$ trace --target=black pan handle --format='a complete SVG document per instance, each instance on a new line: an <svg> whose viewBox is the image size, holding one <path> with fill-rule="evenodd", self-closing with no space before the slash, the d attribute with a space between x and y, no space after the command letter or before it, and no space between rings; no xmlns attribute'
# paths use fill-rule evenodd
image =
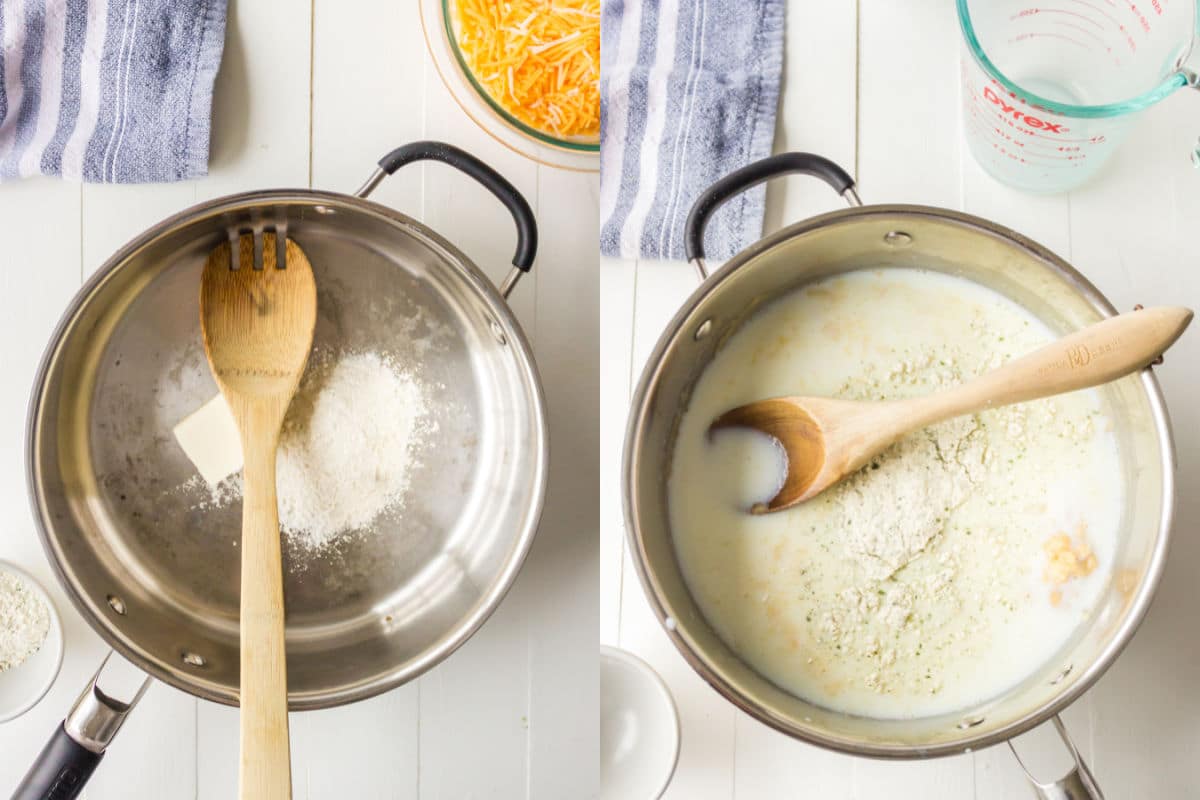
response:
<svg viewBox="0 0 1200 800"><path fill-rule="evenodd" d="M518 233L518 241L512 264L520 271L526 273L531 269L536 255L538 238L535 217L526 199L508 180L478 158L455 146L437 141L418 141L394 149L378 161L378 169L355 194L365 198L384 178L406 165L420 160L436 160L451 166L477 181L503 203L513 217Z"/></svg>
<svg viewBox="0 0 1200 800"><path fill-rule="evenodd" d="M685 252L687 260L698 264L703 275L704 246L703 238L706 225L711 216L720 206L733 197L760 183L779 176L797 173L821 178L852 205L862 205L856 194L854 181L847 172L834 162L818 155L800 152L788 152L775 155L756 161L729 174L714 183L700 195L694 203L685 224Z"/></svg>
<svg viewBox="0 0 1200 800"><path fill-rule="evenodd" d="M12 800L72 800L77 797L103 757L103 752L94 752L77 743L60 724L12 796Z"/></svg>
<svg viewBox="0 0 1200 800"><path fill-rule="evenodd" d="M123 724L127 716L144 694L151 682L149 677L110 652L27 773L13 795L11 800L72 800L78 796L100 762L108 746Z"/></svg>

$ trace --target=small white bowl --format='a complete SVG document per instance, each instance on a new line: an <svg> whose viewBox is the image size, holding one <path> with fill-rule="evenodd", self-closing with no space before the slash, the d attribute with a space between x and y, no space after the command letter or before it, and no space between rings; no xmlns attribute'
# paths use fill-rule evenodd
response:
<svg viewBox="0 0 1200 800"><path fill-rule="evenodd" d="M658 674L641 659L624 650L601 646L600 690L601 800L657 800L665 791L674 773L679 753L680 733L678 713L670 691Z"/></svg>
<svg viewBox="0 0 1200 800"><path fill-rule="evenodd" d="M55 606L43 586L24 570L9 562L0 560L0 570L11 573L25 580L44 601L49 613L50 623L46 638L39 650L22 663L0 673L0 723L15 719L33 707L47 692L59 673L63 655L63 634L61 621Z"/></svg>

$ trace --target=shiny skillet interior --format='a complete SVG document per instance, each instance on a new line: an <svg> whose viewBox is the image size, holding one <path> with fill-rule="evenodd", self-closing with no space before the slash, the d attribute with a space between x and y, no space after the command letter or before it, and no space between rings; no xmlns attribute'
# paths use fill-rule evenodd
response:
<svg viewBox="0 0 1200 800"><path fill-rule="evenodd" d="M188 482L195 471L170 434L172 426L214 394L198 326L199 275L206 255L233 228L282 222L313 263L319 298L316 349L384 352L409 366L427 390L437 432L416 467L404 507L379 517L372 532L355 533L316 557L284 543L289 683L292 708L322 706L376 693L411 678L448 654L482 622L510 583L529 545L540 509L546 455L540 389L525 340L502 300L467 259L426 228L394 212L336 196L261 195L200 209L181 222L168 224L120 254L81 293L48 352L30 431L32 484L48 550L76 601L107 639L161 679L213 700L237 702L240 502L206 509L207 489Z"/></svg>

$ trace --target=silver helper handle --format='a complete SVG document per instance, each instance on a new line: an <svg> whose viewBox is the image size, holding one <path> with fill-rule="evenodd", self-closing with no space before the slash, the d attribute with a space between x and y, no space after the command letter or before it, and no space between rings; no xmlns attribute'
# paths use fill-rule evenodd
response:
<svg viewBox="0 0 1200 800"><path fill-rule="evenodd" d="M1020 757L1011 741L1008 742L1011 751L1024 772L1037 798L1044 800L1104 800L1104 796L1090 770L1078 751L1059 715L1056 714L1052 719L1055 729L1068 749L1075 764L1074 768L1059 780L1047 783L1040 782L1033 776Z"/></svg>

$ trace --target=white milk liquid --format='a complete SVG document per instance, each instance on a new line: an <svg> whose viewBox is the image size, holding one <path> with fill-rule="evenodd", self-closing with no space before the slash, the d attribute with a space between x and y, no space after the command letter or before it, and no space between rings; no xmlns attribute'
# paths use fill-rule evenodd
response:
<svg viewBox="0 0 1200 800"><path fill-rule="evenodd" d="M1093 390L971 415L913 434L854 477L793 509L753 517L744 509L772 496L781 483L785 457L772 438L743 430L705 436L711 420L730 408L753 400L792 394L878 399L921 395L961 382L1056 338L1040 321L997 293L966 280L907 268L859 272L821 282L776 301L755 315L724 345L695 388L679 428L668 489L673 540L689 588L714 629L747 663L781 688L833 710L879 718L901 718L955 711L995 697L1043 665L1070 637L1109 581L1122 505L1122 484L1115 438ZM1060 532L1085 539L1098 564L1090 574L1058 585L1045 581L1045 541Z"/></svg>

